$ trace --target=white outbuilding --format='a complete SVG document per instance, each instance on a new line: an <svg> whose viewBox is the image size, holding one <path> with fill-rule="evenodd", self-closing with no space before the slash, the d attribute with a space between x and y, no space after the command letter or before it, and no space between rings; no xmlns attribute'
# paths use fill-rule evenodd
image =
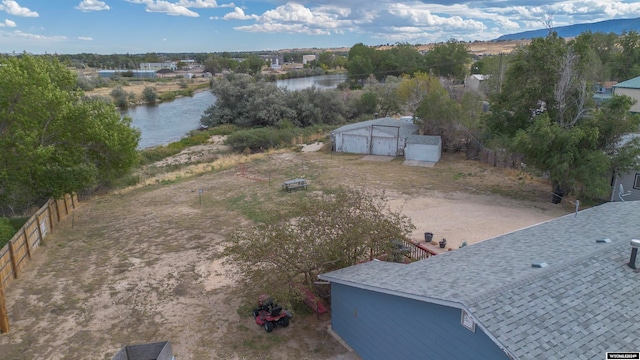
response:
<svg viewBox="0 0 640 360"><path fill-rule="evenodd" d="M334 151L339 152L371 155L392 156L399 156L403 155L406 144L406 139L411 135L417 134L419 128L417 125L391 118L381 118L372 120L346 125L334 130L331 134L331 139Z"/></svg>
<svg viewBox="0 0 640 360"><path fill-rule="evenodd" d="M440 136L416 135L409 135L406 140L406 145L404 153L406 160L410 160L428 162L438 162L441 157L441 150L442 144Z"/></svg>

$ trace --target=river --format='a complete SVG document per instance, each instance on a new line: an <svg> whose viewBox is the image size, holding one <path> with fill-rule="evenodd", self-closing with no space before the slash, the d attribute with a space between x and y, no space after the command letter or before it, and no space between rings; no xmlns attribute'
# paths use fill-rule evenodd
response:
<svg viewBox="0 0 640 360"><path fill-rule="evenodd" d="M197 129L200 124L200 118L208 107L214 104L216 97L209 91L196 92L192 97L181 97L169 102L164 102L154 106L136 106L123 111L121 115L127 115L133 119L132 126L141 130L141 138L138 148L142 149L160 145L164 145L178 140L192 130ZM285 87L289 90L299 90L314 86L321 89L333 89L346 80L347 74L335 74L312 77L278 80L276 84L280 87Z"/></svg>

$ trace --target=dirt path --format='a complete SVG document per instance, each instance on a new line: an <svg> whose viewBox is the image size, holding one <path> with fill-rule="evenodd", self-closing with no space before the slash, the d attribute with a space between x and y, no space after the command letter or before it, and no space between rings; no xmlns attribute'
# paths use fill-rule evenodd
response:
<svg viewBox="0 0 640 360"><path fill-rule="evenodd" d="M435 238L446 237L452 246L465 241L470 243L566 214L568 209L551 205L546 193L548 185L517 172L505 171L473 162L467 162L454 155L447 155L433 168L410 167L397 160L386 163L363 161L359 156L330 154L318 152L272 154L246 165L242 170L238 167L145 187L116 195L97 197L84 201L74 215L50 236L29 267L6 291L11 333L0 336L0 352L2 359L110 359L122 345L168 340L172 343L176 359L341 359L347 352L325 332L329 317L296 316L289 327L267 334L252 321L249 309L233 292L235 280L226 276L220 253L225 239L236 227L250 224L249 216L260 216L252 212L271 202L286 201L287 196L305 196L305 190L289 194L280 190L280 183L286 179L304 176L312 183L309 190L338 185L363 186L372 191L386 191L390 205L411 217L417 227L413 237L420 239L425 231L435 232ZM517 193L523 200L501 197L500 193Z"/></svg>

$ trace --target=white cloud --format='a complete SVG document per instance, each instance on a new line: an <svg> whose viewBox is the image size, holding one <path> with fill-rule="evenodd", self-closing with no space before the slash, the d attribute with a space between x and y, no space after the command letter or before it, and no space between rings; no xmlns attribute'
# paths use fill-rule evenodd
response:
<svg viewBox="0 0 640 360"><path fill-rule="evenodd" d="M95 40L91 37L87 37L82 36L78 37L79 40L86 41L91 41Z"/></svg>
<svg viewBox="0 0 640 360"><path fill-rule="evenodd" d="M125 0L128 2L138 4L142 4L146 5L146 12L156 12L165 13L169 15L176 16L199 17L199 14L195 12L190 10L186 7L175 3L171 3L167 1L161 0Z"/></svg>
<svg viewBox="0 0 640 360"><path fill-rule="evenodd" d="M235 7L234 11L229 13L225 14L223 18L225 20L243 20L256 19L259 17L256 15L246 15L242 9L238 7Z"/></svg>
<svg viewBox="0 0 640 360"><path fill-rule="evenodd" d="M22 32L22 31L17 30L13 32L13 34L19 37L25 38L28 39L39 40L56 41L65 40L68 38L65 36L47 36L29 33Z"/></svg>
<svg viewBox="0 0 640 360"><path fill-rule="evenodd" d="M82 0L80 4L74 8L84 12L95 11L109 10L110 8L105 2L97 0Z"/></svg>
<svg viewBox="0 0 640 360"><path fill-rule="evenodd" d="M4 10L9 14L16 16L29 17L39 17L38 13L29 9L25 7L21 7L16 1L12 0L3 0L0 6L0 10Z"/></svg>
<svg viewBox="0 0 640 360"><path fill-rule="evenodd" d="M312 10L300 4L294 3L287 3L276 8L265 12L261 16L250 15L257 23L253 25L235 27L236 30L248 32L278 32L295 33L311 35L328 35L334 33L343 33L346 29L351 27L351 21L347 20L341 20L340 15L335 12L324 12L318 9ZM236 7L235 14L229 15L238 17L245 12ZM243 19L247 19L246 14Z"/></svg>
<svg viewBox="0 0 640 360"><path fill-rule="evenodd" d="M472 30L482 30L486 26L480 21L469 19L464 19L459 16L447 16L449 17L439 16L434 14L426 8L418 9L402 4L395 4L390 6L388 12L393 15L408 22L411 25L432 28L459 29Z"/></svg>
<svg viewBox="0 0 640 360"><path fill-rule="evenodd" d="M11 20L7 19L6 18L4 22L0 22L0 27L15 27L17 26L15 22Z"/></svg>
<svg viewBox="0 0 640 360"><path fill-rule="evenodd" d="M231 3L219 5L216 0L181 0L176 4L188 8L222 8L235 7L234 3Z"/></svg>

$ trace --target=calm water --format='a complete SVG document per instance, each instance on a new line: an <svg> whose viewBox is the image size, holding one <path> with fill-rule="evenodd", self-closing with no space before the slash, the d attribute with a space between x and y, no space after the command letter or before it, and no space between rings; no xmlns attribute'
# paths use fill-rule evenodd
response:
<svg viewBox="0 0 640 360"><path fill-rule="evenodd" d="M190 131L198 128L200 119L206 109L215 103L216 97L209 91L196 92L192 97L181 97L169 102L165 102L155 106L136 106L121 113L127 115L133 119L132 126L141 129L141 139L139 144L139 148L145 148L167 144L171 142L177 141Z"/></svg>
<svg viewBox="0 0 640 360"><path fill-rule="evenodd" d="M189 132L199 127L201 117L206 109L215 103L216 98L209 90L196 93L193 97L183 97L154 106L137 106L122 112L122 115L129 115L133 120L132 125L141 130L141 139L139 145L140 149L166 144L177 141ZM276 81L278 87L285 87L289 90L298 90L314 86L321 89L327 89L334 88L346 80L347 74L338 74Z"/></svg>

